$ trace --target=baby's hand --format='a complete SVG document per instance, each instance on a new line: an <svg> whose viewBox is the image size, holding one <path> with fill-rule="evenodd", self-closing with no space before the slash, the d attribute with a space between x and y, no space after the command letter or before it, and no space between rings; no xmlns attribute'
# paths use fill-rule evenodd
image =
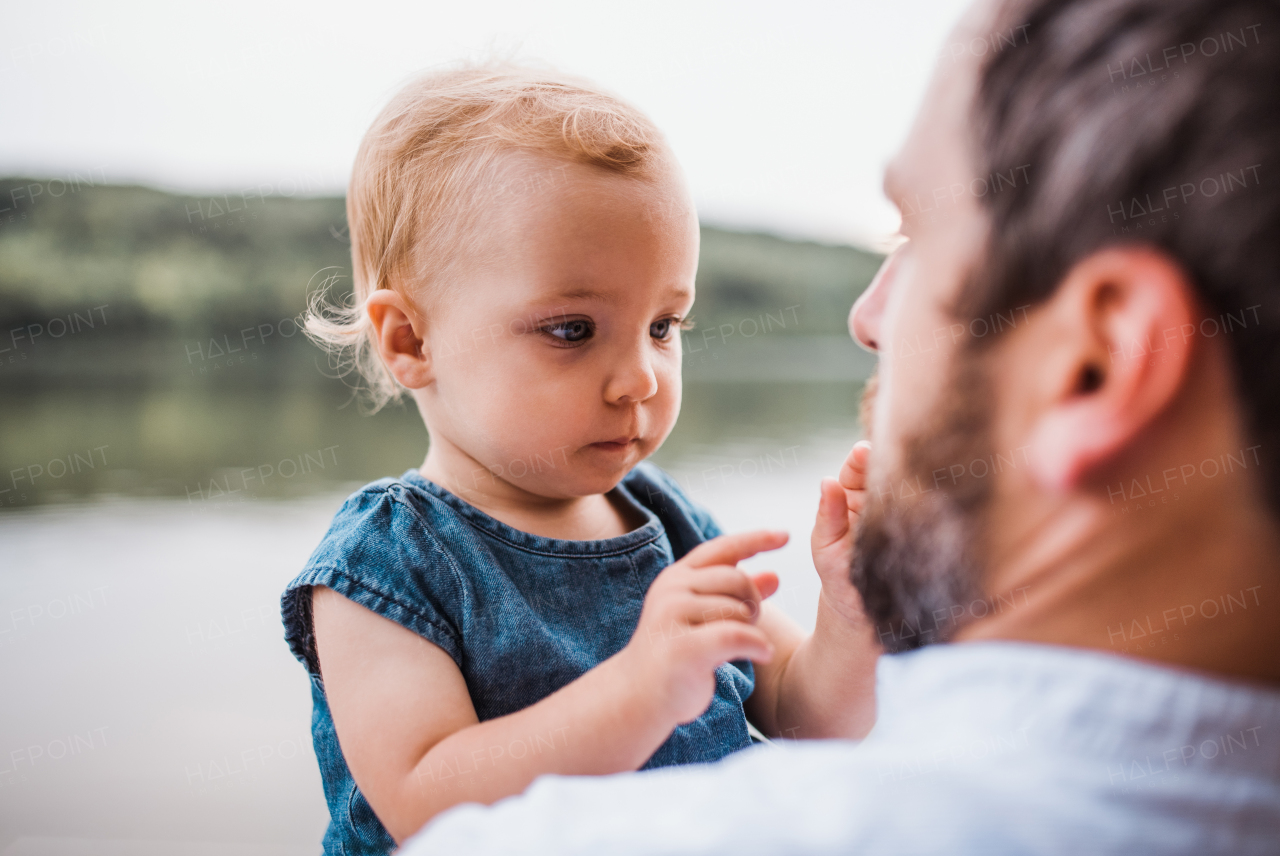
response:
<svg viewBox="0 0 1280 856"><path fill-rule="evenodd" d="M755 626L762 599L777 590L778 577L770 572L749 576L735 564L757 553L782 547L789 538L784 532L756 531L718 537L691 550L684 558L661 571L649 589L635 634L620 656L627 658L638 679L652 687L667 714L683 724L699 717L710 704L715 690L715 669L723 662L745 659L768 663L774 648L765 633Z"/></svg>
<svg viewBox="0 0 1280 856"><path fill-rule="evenodd" d="M853 624L864 624L865 618L861 598L849 579L854 553L854 540L858 519L865 505L867 463L871 447L868 441L859 441L853 448L842 466L838 479L827 478L822 481L820 503L811 540L813 560L822 582L822 598L840 615Z"/></svg>

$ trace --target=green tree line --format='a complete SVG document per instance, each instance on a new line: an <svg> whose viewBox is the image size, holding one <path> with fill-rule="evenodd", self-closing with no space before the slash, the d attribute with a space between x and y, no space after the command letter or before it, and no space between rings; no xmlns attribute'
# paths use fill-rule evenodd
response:
<svg viewBox="0 0 1280 856"><path fill-rule="evenodd" d="M64 179L0 178L0 340L12 329L67 317L72 325L98 311L116 348L153 339L196 337L297 316L305 308L308 291L330 278L339 297L350 285L350 260L343 198L291 198L250 191L201 196L176 194L146 187L108 185L89 176ZM834 246L704 226L694 319L698 326L734 324L751 317L787 317L785 326L771 325L774 334L817 335L842 333L849 305L873 275L881 257L851 246Z"/></svg>

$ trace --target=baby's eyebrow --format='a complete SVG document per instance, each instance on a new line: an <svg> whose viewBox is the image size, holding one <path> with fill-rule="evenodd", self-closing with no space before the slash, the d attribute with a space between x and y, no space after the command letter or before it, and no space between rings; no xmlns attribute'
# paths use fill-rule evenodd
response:
<svg viewBox="0 0 1280 856"><path fill-rule="evenodd" d="M596 300L606 302L610 301L614 298L603 292L589 288L576 287L556 292L548 295L549 299L572 300Z"/></svg>
<svg viewBox="0 0 1280 856"><path fill-rule="evenodd" d="M541 303L558 301L593 300L606 303L614 302L618 296L587 287L569 287L562 291L550 292L539 297L537 302ZM675 285L668 289L668 296L677 300L683 300L691 297L693 293L691 289L684 285Z"/></svg>

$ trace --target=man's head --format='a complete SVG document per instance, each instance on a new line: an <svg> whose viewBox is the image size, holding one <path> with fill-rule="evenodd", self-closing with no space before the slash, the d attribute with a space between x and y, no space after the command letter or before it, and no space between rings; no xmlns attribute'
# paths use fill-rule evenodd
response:
<svg viewBox="0 0 1280 856"><path fill-rule="evenodd" d="M900 649L948 638L968 623L1008 621L1006 610L1035 590L1052 599L1118 585L1123 545L1178 525L1205 497L1230 498L1254 508L1280 509L1280 285L1280 196L1270 175L1280 154L1280 114L1272 104L1280 85L1280 7L1258 0L1019 0L972 9L953 41L978 48L947 54L913 129L886 177L886 192L901 208L905 243L850 313L851 333L881 354L871 494L854 575L887 648ZM1217 476L1198 467L1209 458L1221 462Z"/></svg>

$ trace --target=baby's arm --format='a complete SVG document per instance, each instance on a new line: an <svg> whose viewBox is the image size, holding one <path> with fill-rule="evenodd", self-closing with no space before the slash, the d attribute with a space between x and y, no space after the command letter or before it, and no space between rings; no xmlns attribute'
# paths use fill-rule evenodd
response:
<svg viewBox="0 0 1280 856"><path fill-rule="evenodd" d="M714 693L714 671L720 663L738 659L767 661L773 652L767 638L754 624L762 597L753 580L733 565L752 554L783 545L785 533L752 532L718 538L701 545L657 576L648 593L635 635L622 651L538 703L510 715L479 723L461 672L448 653L409 630L324 587L313 589L313 619L324 685L343 755L357 784L390 834L399 843L439 812L463 802L490 803L521 792L541 774L606 774L638 769L679 724L695 719L705 711ZM517 758L508 747L521 740L530 750ZM530 736L543 735L542 752L535 752Z"/></svg>
<svg viewBox="0 0 1280 856"><path fill-rule="evenodd" d="M821 486L821 500L812 539L813 556L822 584L815 629L809 637L779 609L765 603L758 625L772 640L777 653L770 663L758 666L756 690L748 701L747 713L760 730L775 736L803 738L843 737L862 738L875 722L875 665L880 653L878 639L863 612L861 600L850 579L857 519L864 505L868 443L855 444L836 479L824 479Z"/></svg>

